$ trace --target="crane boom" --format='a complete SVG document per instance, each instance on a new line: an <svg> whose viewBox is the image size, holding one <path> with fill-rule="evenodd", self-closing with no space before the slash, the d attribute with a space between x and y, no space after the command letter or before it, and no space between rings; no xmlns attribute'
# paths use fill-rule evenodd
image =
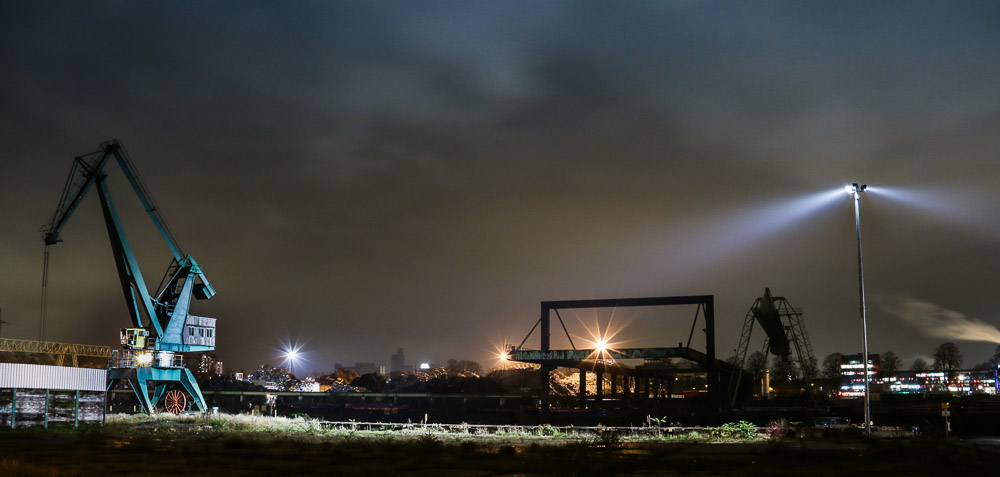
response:
<svg viewBox="0 0 1000 477"><path fill-rule="evenodd" d="M102 143L97 151L75 158L57 208L48 224L42 227L42 234L47 247L61 242L60 233L91 188L96 186L124 295L134 326L148 330L158 350L183 351L208 351L214 349L214 332L208 333L212 339L206 340L206 319L189 320L188 311L192 294L197 299L209 299L216 293L197 263L191 256L184 254L120 142L113 140ZM140 270L105 181L107 164L114 158L173 255L173 259L159 290L151 294ZM189 323L197 328L198 336L190 332L187 340L182 335Z"/></svg>
<svg viewBox="0 0 1000 477"><path fill-rule="evenodd" d="M43 238L47 245L54 245L61 241L59 234L90 189L99 180L106 176L104 169L107 162L113 157L118 164L176 260L180 261L185 255L163 217L156 206L150 193L136 170L123 146L118 140L112 140L101 144L97 151L74 158L74 162L56 210L48 224L42 227Z"/></svg>

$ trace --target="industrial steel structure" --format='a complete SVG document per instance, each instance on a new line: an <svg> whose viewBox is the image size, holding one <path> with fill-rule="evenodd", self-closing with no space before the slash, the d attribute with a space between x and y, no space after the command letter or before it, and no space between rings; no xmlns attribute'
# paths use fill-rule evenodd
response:
<svg viewBox="0 0 1000 477"><path fill-rule="evenodd" d="M676 370L659 369L655 366L627 366L618 360L641 359L650 362L674 358L680 358L696 363L706 376L707 398L714 405L719 404L720 372L731 373L731 367L725 363L716 359L714 311L714 297L710 295L688 296L600 299L587 300L541 301L541 316L521 344L508 350L508 356L511 360L537 364L541 366L539 406L541 423L549 422L549 375L557 366L580 369L581 390L585 388L587 370L597 374L597 402L603 400L603 380L606 373L612 375L612 394L617 392L618 375L622 377L622 393L648 396L652 390L650 380L662 379ZM697 304L697 309L687 343L673 347L611 349L577 349L570 339L573 350L552 350L550 344L550 315L554 311L562 324L557 310L626 307L653 307ZM699 314L704 314L705 351L701 352L690 347ZM523 345L540 324L540 350L523 349ZM670 380L664 380L669 387Z"/></svg>
<svg viewBox="0 0 1000 477"><path fill-rule="evenodd" d="M816 362L802 315L802 309L793 307L785 297L772 297L769 288L765 288L764 294L755 300L746 314L738 347L736 353L736 370L731 377L730 392L731 403L735 404L739 395L737 391L741 386L753 329L755 322L764 330L765 336L762 352L766 356L773 355L786 360L790 359L794 348L795 360L807 384L815 378ZM750 370L756 372L762 370Z"/></svg>
<svg viewBox="0 0 1000 477"><path fill-rule="evenodd" d="M215 350L215 319L190 315L191 299L208 299L215 295L199 264L181 249L122 145L116 139L101 144L97 151L75 158L56 211L42 232L46 246L43 276L43 314L40 323L40 335L44 335L44 315L48 268L49 247L62 241L59 234L92 186L96 187L117 267L121 285L134 327L122 329L120 335L124 350L114 352L108 372L108 389L119 380L127 381L138 398L143 411L152 413L158 401L166 395L169 411L180 412L188 406L187 397L178 389L169 389L173 383L181 386L200 410L206 410L204 399L191 371L183 367L180 352L198 352ZM108 161L117 163L171 252L172 260L158 288L151 293L141 272L106 183ZM150 385L155 386L151 398Z"/></svg>
<svg viewBox="0 0 1000 477"><path fill-rule="evenodd" d="M95 358L107 360L112 357L113 351L110 346L77 344L56 342L46 342L5 338L0 338L0 352L51 355L55 357L55 366L69 365L75 367L79 366L79 358Z"/></svg>

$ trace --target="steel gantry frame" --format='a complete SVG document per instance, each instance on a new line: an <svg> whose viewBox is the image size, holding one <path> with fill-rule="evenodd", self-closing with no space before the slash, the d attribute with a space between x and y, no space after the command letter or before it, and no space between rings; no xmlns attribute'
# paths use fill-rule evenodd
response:
<svg viewBox="0 0 1000 477"><path fill-rule="evenodd" d="M698 361L703 366L707 376L708 396L713 405L720 403L718 397L720 384L719 369L720 364L716 358L714 310L714 295L684 296L546 301L541 302L540 318L526 337L525 342L535 328L540 326L540 350L529 350L521 349L524 341L512 351L510 358L516 361L532 362L541 365L539 406L541 423L549 423L550 389L549 381L551 371L557 367L577 364L588 356L593 357L593 350L551 350L551 313L555 311L557 318L559 309L582 309L628 307L650 307L684 305L698 305L704 315L705 327L706 348L703 354L690 348L690 335L687 348L657 348L609 350L605 352L618 359L681 357ZM695 322L692 326L692 336Z"/></svg>

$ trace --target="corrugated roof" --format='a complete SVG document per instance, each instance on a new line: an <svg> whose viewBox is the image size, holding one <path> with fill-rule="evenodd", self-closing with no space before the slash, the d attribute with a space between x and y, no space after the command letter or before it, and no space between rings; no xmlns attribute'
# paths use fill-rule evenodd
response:
<svg viewBox="0 0 1000 477"><path fill-rule="evenodd" d="M99 369L12 363L0 363L0 389L9 388L50 389L90 391L105 391L107 383L107 369Z"/></svg>

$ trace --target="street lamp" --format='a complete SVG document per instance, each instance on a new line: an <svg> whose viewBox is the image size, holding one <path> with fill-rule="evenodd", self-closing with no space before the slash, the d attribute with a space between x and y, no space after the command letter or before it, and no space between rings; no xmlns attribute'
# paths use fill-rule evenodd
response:
<svg viewBox="0 0 1000 477"><path fill-rule="evenodd" d="M603 356L607 349L607 343L605 340L601 339L602 340L598 340L595 344L596 348L597 353Z"/></svg>
<svg viewBox="0 0 1000 477"><path fill-rule="evenodd" d="M862 360L864 372L864 409L866 434L870 438L871 434L870 391L870 379L866 311L861 237L859 203L860 194L866 190L867 186L866 184L853 183L845 187L845 191L853 195L856 224L858 259L859 292L860 298L860 314L863 326L863 360Z"/></svg>

